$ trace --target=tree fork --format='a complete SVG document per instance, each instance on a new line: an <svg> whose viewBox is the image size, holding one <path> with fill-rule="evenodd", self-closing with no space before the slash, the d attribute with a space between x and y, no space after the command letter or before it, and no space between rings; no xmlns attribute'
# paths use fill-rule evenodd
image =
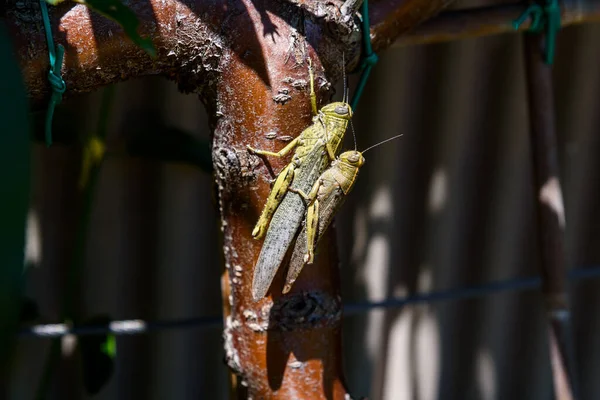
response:
<svg viewBox="0 0 600 400"><path fill-rule="evenodd" d="M219 200L225 269L222 280L225 324L224 338L227 363L236 374L232 387L238 396L247 396L257 399L345 399L347 395L343 380L341 361L341 304L335 235L332 229L323 237L315 264L304 269L288 295L281 295L283 270L277 274L267 298L254 302L251 295L252 273L262 242L252 239L251 232L269 191L273 172L279 172L288 160L265 160L247 153L246 144L263 149L278 149L312 123L308 85L307 59L311 58L316 77L315 89L321 106L333 96L332 83L340 76L342 53L350 67L358 62L361 45L357 21L340 14L341 2L251 1L195 1L153 0L148 2L129 2L141 22L140 34L151 37L157 49L157 58L153 60L124 36L123 30L116 24L87 10L84 6L64 3L50 11L55 41L66 48L63 77L67 85L67 94L84 92L133 77L161 73L176 80L183 91L199 93L208 111L213 137L212 155ZM37 2L16 2L5 8L3 17L11 28L26 83L35 106L43 106L50 89L46 79L48 55ZM378 28L371 32L375 38L380 31L377 47L381 50L414 24L426 19L449 1L396 0L373 3L371 10ZM385 19L378 5L383 5L398 18L407 18L409 22Z"/></svg>

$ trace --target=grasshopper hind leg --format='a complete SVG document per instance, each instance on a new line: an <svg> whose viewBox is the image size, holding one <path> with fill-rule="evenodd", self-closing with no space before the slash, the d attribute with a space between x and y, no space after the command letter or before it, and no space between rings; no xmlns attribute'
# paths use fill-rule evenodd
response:
<svg viewBox="0 0 600 400"><path fill-rule="evenodd" d="M307 213L305 227L298 236L295 249L289 264L284 286L282 293L285 294L291 290L292 286L298 277L304 266L304 264L312 264L314 260L314 249L318 230L319 201L316 199L308 208ZM302 248L302 260L295 258L298 247ZM308 196L302 193L297 193L306 199Z"/></svg>
<svg viewBox="0 0 600 400"><path fill-rule="evenodd" d="M259 218L252 232L252 236L256 239L260 239L265 235L271 219L273 215L288 189L294 177L295 169L295 165L291 163L283 169L278 176L275 182Z"/></svg>
<svg viewBox="0 0 600 400"><path fill-rule="evenodd" d="M307 250L304 256L304 262L308 264L312 264L314 260L314 254L315 240L318 229L319 202L320 201L315 200L313 204L309 208L307 212L306 220L307 242Z"/></svg>

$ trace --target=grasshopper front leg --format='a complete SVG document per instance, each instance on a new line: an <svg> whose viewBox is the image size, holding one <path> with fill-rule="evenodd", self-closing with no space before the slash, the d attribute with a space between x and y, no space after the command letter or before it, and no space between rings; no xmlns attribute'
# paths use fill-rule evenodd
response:
<svg viewBox="0 0 600 400"><path fill-rule="evenodd" d="M275 157L280 158L288 154L292 150L299 144L300 137L296 137L295 139L291 141L291 142L278 152L274 152L262 150L255 149L249 145L246 146L249 151L255 154L266 156L271 156Z"/></svg>

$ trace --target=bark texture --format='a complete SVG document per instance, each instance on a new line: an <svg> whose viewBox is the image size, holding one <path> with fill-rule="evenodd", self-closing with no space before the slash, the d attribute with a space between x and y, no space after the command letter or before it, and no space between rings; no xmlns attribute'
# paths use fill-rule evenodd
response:
<svg viewBox="0 0 600 400"><path fill-rule="evenodd" d="M331 95L331 80L324 74L318 55L326 55L327 59L341 61L340 48L311 17L298 12L294 5L280 3L268 13L248 1L243 3L246 11L230 16L225 29L234 45L228 55L228 62L217 85L214 125L213 158L219 191L219 201L224 242L223 247L227 275L224 290L227 296L224 337L228 364L240 378L239 384L248 388L248 395L253 398L343 399L346 393L342 382L340 326L341 307L335 250L321 253L318 261L295 286L291 295L281 296L282 275L278 274L271 288L271 297L255 303L250 295L253 269L263 241L252 240L251 232L269 192L272 172L276 173L290 160L264 160L248 153L246 145L278 151L291 137L297 136L312 120L307 86L308 82L307 57L311 58L316 71L316 90L319 101ZM327 239L331 245L333 241L331 234Z"/></svg>
<svg viewBox="0 0 600 400"><path fill-rule="evenodd" d="M157 56L154 60L127 38L119 25L89 10L85 6L69 2L65 2L49 9L55 43L66 47L62 75L67 85L65 96L87 92L109 84L140 76L162 74L176 79L185 91L201 92L206 83L215 83L218 77L218 70L224 50L236 47L236 43L223 41L233 33L225 30L233 28L227 23L235 13L245 14L245 23L252 23L243 1L203 0L152 0L128 4L140 20L139 34L151 38L157 49ZM11 31L26 84L34 107L41 107L50 89L47 82L48 54L39 5L37 1L8 0L0 16ZM263 31L244 38L237 37L237 41L250 41L259 36L280 36L276 26L269 21L275 10L285 6L290 10L286 24L298 24L290 19L307 18L335 39L336 54L344 51L349 68L355 64L361 51L360 36L353 34L357 21L340 14L341 1L322 2L316 1L307 2L296 0L284 1L271 0L251 2L258 9L259 24L266 23ZM371 35L376 50L386 49L396 38L437 13L451 1L394 0L372 2L370 9L372 26ZM293 39L302 34L296 30ZM306 38L312 43L316 38Z"/></svg>

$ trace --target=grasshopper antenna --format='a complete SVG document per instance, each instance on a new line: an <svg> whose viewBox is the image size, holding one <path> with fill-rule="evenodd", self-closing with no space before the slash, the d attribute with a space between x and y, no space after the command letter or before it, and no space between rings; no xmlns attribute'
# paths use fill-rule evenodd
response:
<svg viewBox="0 0 600 400"><path fill-rule="evenodd" d="M351 118L350 120L350 124L354 141L354 145L355 149L354 149L356 152L357 148L357 142L354 128L353 123Z"/></svg>
<svg viewBox="0 0 600 400"><path fill-rule="evenodd" d="M363 154L372 149L380 145L403 136L403 134L398 134L400 135L397 135L382 141L376 144L371 146L362 152Z"/></svg>
<svg viewBox="0 0 600 400"><path fill-rule="evenodd" d="M343 88L343 102L348 103L349 99L349 92L347 78L345 71L345 52L342 52L342 66Z"/></svg>

